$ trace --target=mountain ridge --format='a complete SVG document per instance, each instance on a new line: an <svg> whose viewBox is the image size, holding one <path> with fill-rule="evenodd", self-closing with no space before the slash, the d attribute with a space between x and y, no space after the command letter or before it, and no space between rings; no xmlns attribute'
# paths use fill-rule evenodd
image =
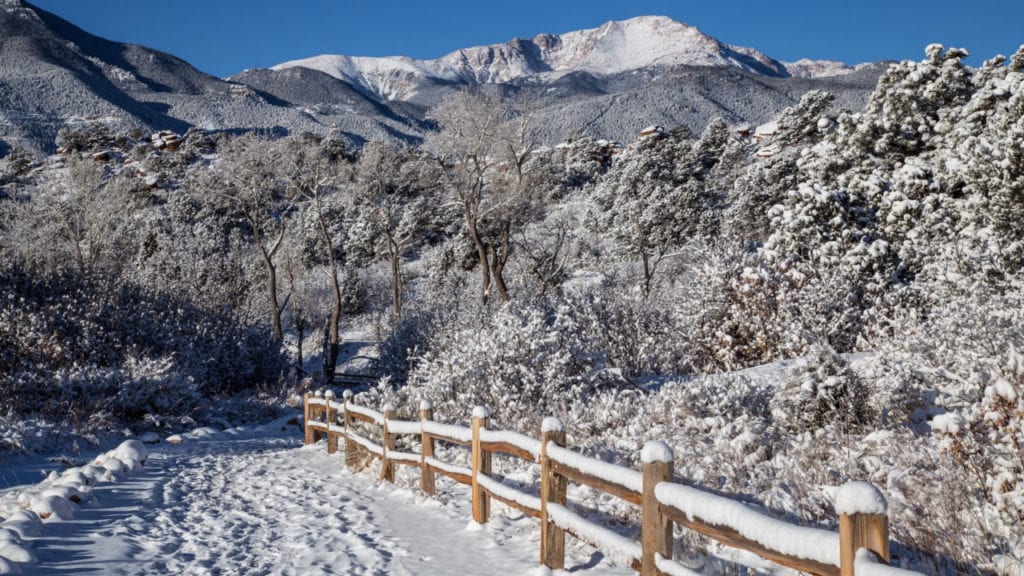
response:
<svg viewBox="0 0 1024 576"><path fill-rule="evenodd" d="M852 72L856 68L837 61L816 61L804 59L794 63L792 73L787 64L769 57L756 49L726 44L692 26L665 16L638 16L627 20L609 21L596 28L568 32L561 34L540 34L530 39L514 38L503 43L461 48L435 59L424 60L403 56L372 57L324 54L286 62L269 67L274 70L302 67L317 70L354 85L385 100L408 99L415 97L415 82L420 79L482 84L503 83L530 77L579 71L605 75L649 67L680 66L736 67L757 74L772 77L808 77L831 76Z"/></svg>
<svg viewBox="0 0 1024 576"><path fill-rule="evenodd" d="M256 130L277 134L310 132L338 134L357 146L372 139L416 145L433 129L428 110L449 95L463 89L485 86L506 94L528 93L538 105L537 119L545 125L545 138L552 141L583 133L607 139L630 140L647 124L684 125L697 132L716 115L734 123L761 122L797 101L807 89L836 91L843 106L862 106L882 69L853 69L841 63L805 62L793 64L794 75L783 64L754 50L727 45L689 26L664 17L644 17L608 23L598 28L458 50L432 62L407 58L327 57L324 66L285 66L251 69L222 80L206 73L170 53L99 37L24 0L0 0L0 153L16 144L53 152L59 129L103 121L119 132L132 128L184 132L191 127L233 132ZM813 78L822 71L846 73L832 78Z"/></svg>

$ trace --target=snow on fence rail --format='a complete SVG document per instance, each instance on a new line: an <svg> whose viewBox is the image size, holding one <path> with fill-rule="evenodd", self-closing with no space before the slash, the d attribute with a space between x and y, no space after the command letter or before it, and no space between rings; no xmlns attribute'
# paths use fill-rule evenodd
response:
<svg viewBox="0 0 1024 576"><path fill-rule="evenodd" d="M565 429L557 418L545 418L539 440L516 432L490 429L490 414L485 408L475 407L470 427L434 422L431 402L421 402L419 421L399 420L395 407L387 403L380 412L355 404L348 390L340 404L329 391L305 395L305 443L311 444L326 436L328 454L338 451L338 438L344 439L346 464L353 467L364 453L382 460L381 479L393 482L395 464L415 466L421 469L421 491L434 495L436 473L471 487L473 519L480 524L488 522L491 498L540 520L541 563L550 569L565 569L565 534L570 534L633 568L643 575L691 574L686 568L672 560L673 523L695 531L728 546L743 549L783 566L822 576L865 576L915 573L889 567L888 518L884 496L871 484L851 481L836 493L839 532L795 525L768 515L741 502L672 481L673 457L671 449L662 442L648 442L641 455L643 466L639 471L586 456L567 448ZM583 484L618 497L641 508L640 543L586 520L567 507L567 482ZM506 454L542 465L539 497L505 484L491 475L492 453ZM433 452L437 440L471 448L471 468L440 461ZM421 452L397 452L396 435L420 435ZM357 422L380 428L380 444L357 432Z"/></svg>

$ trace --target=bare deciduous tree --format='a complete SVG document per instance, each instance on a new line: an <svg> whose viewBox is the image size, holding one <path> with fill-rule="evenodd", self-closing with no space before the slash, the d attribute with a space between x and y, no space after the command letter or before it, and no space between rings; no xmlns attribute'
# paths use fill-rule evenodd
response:
<svg viewBox="0 0 1024 576"><path fill-rule="evenodd" d="M221 202L230 217L239 219L244 223L252 243L259 253L265 271L267 296L270 310L272 333L275 340L281 340L283 335L278 289L277 266L276 258L284 240L287 229L287 217L294 207L294 201L281 177L275 157L275 145L271 141L250 135L232 140L222 151L220 162L193 192L197 194L213 193Z"/></svg>
<svg viewBox="0 0 1024 576"><path fill-rule="evenodd" d="M308 209L313 225L320 258L326 262L325 270L330 286L333 301L331 315L325 326L323 365L325 383L329 384L333 382L340 349L340 338L339 329L343 305L341 281L339 273L344 255L343 240L337 226L342 215L332 213L340 204L336 198L342 185L352 180L352 166L340 141L329 139L322 140L312 136L295 141L283 157L287 167L289 184L296 194L309 202Z"/></svg>
<svg viewBox="0 0 1024 576"><path fill-rule="evenodd" d="M391 271L392 308L395 319L400 321L405 280L402 271L402 261L410 250L421 242L434 212L430 197L441 177L437 163L412 149L398 149L388 144L375 142L364 147L357 168L356 221L351 235L357 249L369 260L381 257L389 262Z"/></svg>
<svg viewBox="0 0 1024 576"><path fill-rule="evenodd" d="M466 231L476 251L481 273L483 301L488 302L494 290L503 302L510 298L503 273L512 251L513 232L528 216L532 209L526 169L528 160L536 145L535 129L529 101L524 99L506 99L483 92L461 92L445 100L433 110L432 115L441 128L430 144L440 156L451 196L461 210Z"/></svg>

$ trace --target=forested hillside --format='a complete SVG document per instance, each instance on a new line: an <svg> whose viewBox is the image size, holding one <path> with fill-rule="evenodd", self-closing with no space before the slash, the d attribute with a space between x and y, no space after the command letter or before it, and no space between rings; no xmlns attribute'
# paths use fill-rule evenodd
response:
<svg viewBox="0 0 1024 576"><path fill-rule="evenodd" d="M361 354L376 354L379 385L364 393L369 404L387 398L404 407L431 397L441 418L461 416L466 405L488 405L505 428L533 430L548 413L565 419L575 444L595 453L638 451L646 439L670 439L680 477L816 523L832 521L828 488L850 478L876 481L889 496L894 538L918 567L936 573L1022 570L1024 555L1024 51L969 69L964 50L931 45L923 61L896 63L882 76L865 109L836 112L829 94L813 90L769 125L756 128L714 121L699 135L680 127L653 127L628 144L580 137L555 146L540 146L541 126L528 99L499 99L485 92L457 92L430 111L437 128L419 148L374 142L352 149L340 134L269 138L192 130L183 135L112 134L101 124L60 133L57 155L43 159L15 146L0 164L0 454L97 440L112 432L269 416L296 392L333 384L337 364L349 358L344 335L368 341Z"/></svg>

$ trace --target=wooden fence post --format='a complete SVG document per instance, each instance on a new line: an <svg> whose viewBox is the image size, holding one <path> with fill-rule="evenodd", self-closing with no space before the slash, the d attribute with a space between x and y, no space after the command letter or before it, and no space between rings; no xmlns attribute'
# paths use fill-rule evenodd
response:
<svg viewBox="0 0 1024 576"><path fill-rule="evenodd" d="M381 473L381 480L394 483L395 479L395 464L388 457L389 451L395 450L396 444L396 439L395 435L389 432L388 425L389 420L397 420L397 412L396 408L392 403L388 402L383 407L384 419L382 437L382 443L383 453Z"/></svg>
<svg viewBox="0 0 1024 576"><path fill-rule="evenodd" d="M541 438L541 545L540 558L543 565L553 570L565 569L565 532L548 519L547 508L548 502L565 506L567 494L567 480L554 472L547 453L549 443L563 447L567 443L564 425L558 418L548 417L543 420Z"/></svg>
<svg viewBox="0 0 1024 576"><path fill-rule="evenodd" d="M313 443L313 430L309 425L311 413L309 401L310 401L310 393L306 392L303 396L304 404L304 417L303 421L304 425L304 444L307 445Z"/></svg>
<svg viewBox="0 0 1024 576"><path fill-rule="evenodd" d="M357 457L357 450L355 442L350 439L350 435L352 426L352 418L349 408L353 401L353 393L349 390L345 390L343 394L345 414L344 415L345 443L345 460L346 464L350 469L354 468Z"/></svg>
<svg viewBox="0 0 1024 576"><path fill-rule="evenodd" d="M434 440L422 424L432 420L433 416L433 406L431 401L424 399L420 403L421 437L421 491L425 494L432 496L435 494L435 476L426 463L426 459L434 457Z"/></svg>
<svg viewBox="0 0 1024 576"><path fill-rule="evenodd" d="M318 404L311 407L311 418L318 421L323 412L323 406ZM322 434L319 430L313 429L313 441L318 442ZM324 397L324 389L320 389L315 392L315 398L322 400Z"/></svg>
<svg viewBox="0 0 1024 576"><path fill-rule="evenodd" d="M662 482L670 482L672 478L674 456L670 447L662 441L650 441L644 447L641 454L643 483L641 537L642 551L641 576L656 576L660 574L656 566L655 554L659 554L667 559L671 558L673 545L672 522L661 513L661 509L655 494L655 487Z"/></svg>
<svg viewBox="0 0 1024 576"><path fill-rule="evenodd" d="M337 435L332 433L331 428L335 419L335 411L332 405L335 398L335 394L333 390L329 389L324 392L325 404L325 420L327 424L327 454L334 454L337 450Z"/></svg>
<svg viewBox="0 0 1024 576"><path fill-rule="evenodd" d="M839 515L840 551L840 567L842 576L855 576L855 556L859 549L866 548L877 556L883 563L888 564L890 560L888 530L887 503L880 491L871 482L853 481L845 484L836 492L835 507Z"/></svg>
<svg viewBox="0 0 1024 576"><path fill-rule="evenodd" d="M478 406L473 409L472 418L472 504L474 521L481 524L485 523L489 520L490 497L481 487L478 481L478 474L490 475L492 471L491 460L491 454L483 450L480 435L481 430L489 428L490 412L486 407Z"/></svg>

